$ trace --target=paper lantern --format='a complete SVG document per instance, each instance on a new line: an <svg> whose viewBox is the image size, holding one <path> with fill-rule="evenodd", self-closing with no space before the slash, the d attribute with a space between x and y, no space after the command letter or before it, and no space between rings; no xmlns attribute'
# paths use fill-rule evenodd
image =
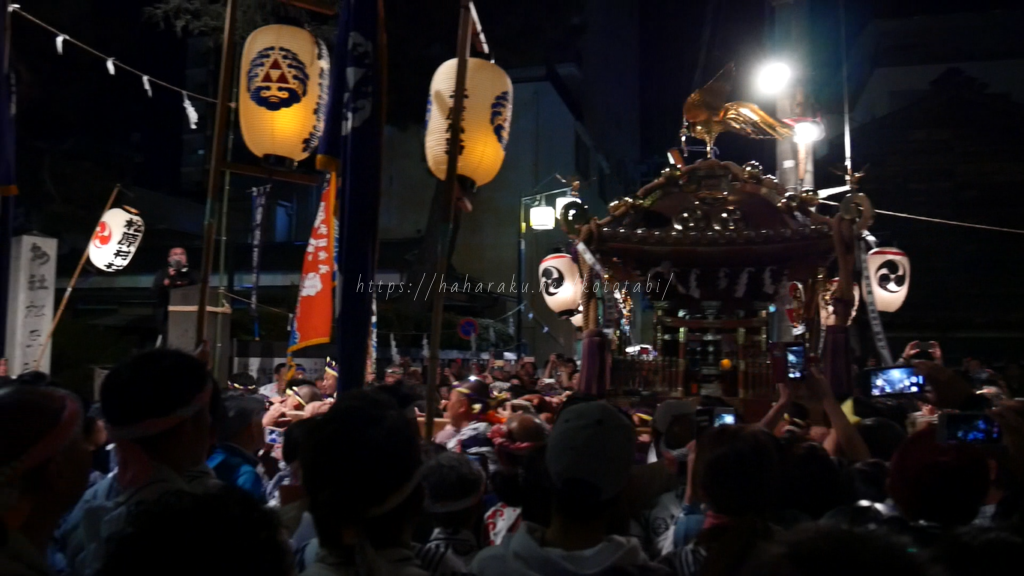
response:
<svg viewBox="0 0 1024 576"><path fill-rule="evenodd" d="M461 140L457 173L474 181L477 186L485 185L496 176L504 160L512 114L512 84L507 74L498 66L488 61L469 57L467 64L464 110L461 122ZM425 150L428 165L432 173L440 180L446 179L451 117L456 81L457 59L450 59L437 69L432 79L428 96Z"/></svg>
<svg viewBox="0 0 1024 576"><path fill-rule="evenodd" d="M536 230L550 230L554 228L556 219L555 210L548 206L535 206L530 209L530 227Z"/></svg>
<svg viewBox="0 0 1024 576"><path fill-rule="evenodd" d="M832 304L832 297L833 293L837 288L840 280L836 278L829 281L826 288L819 293L818 297L821 325L822 327L831 326L836 324L836 318ZM847 325L851 324L856 315L859 304L860 295L857 283L853 283L853 292L854 302Z"/></svg>
<svg viewBox="0 0 1024 576"><path fill-rule="evenodd" d="M543 259L540 264L539 272L541 291L547 305L562 318L570 318L574 315L578 315L582 297L583 285L577 266L569 254L553 254Z"/></svg>
<svg viewBox="0 0 1024 576"><path fill-rule="evenodd" d="M909 291L911 266L908 256L901 250L894 248L876 248L867 254L867 265L870 275L873 294L877 309L886 312L895 312L901 307Z"/></svg>
<svg viewBox="0 0 1024 576"><path fill-rule="evenodd" d="M790 282L787 289L788 295L788 300L785 309L786 316L792 328L800 328L803 324L804 302L804 290L802 284L795 282Z"/></svg>
<svg viewBox="0 0 1024 576"><path fill-rule="evenodd" d="M113 272L123 269L129 263L141 242L144 230L144 222L138 214L119 208L115 208L104 213L90 241L89 250L89 260L100 270Z"/></svg>
<svg viewBox="0 0 1024 576"><path fill-rule="evenodd" d="M282 25L269 25L256 30L248 37L242 53L238 113L243 138L250 151L270 165L292 168L316 150L322 133L329 91L330 62L327 48L307 31L298 27ZM348 126L359 120L362 113L369 114L370 94L356 95L343 123Z"/></svg>

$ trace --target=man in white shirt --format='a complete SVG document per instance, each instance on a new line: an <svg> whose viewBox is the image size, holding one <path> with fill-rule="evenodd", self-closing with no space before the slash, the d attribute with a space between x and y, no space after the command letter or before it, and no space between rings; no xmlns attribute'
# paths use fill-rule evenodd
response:
<svg viewBox="0 0 1024 576"><path fill-rule="evenodd" d="M287 380L288 367L286 363L280 363L275 366L274 371L275 381L260 387L259 393L271 400L284 397Z"/></svg>

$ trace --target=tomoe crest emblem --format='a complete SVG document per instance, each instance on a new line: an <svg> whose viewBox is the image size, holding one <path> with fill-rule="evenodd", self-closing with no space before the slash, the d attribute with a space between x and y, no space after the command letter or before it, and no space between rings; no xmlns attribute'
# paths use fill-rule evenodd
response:
<svg viewBox="0 0 1024 576"><path fill-rule="evenodd" d="M881 290L891 293L898 293L903 290L906 284L906 268L902 261L890 259L879 265L875 272L877 283Z"/></svg>
<svg viewBox="0 0 1024 576"><path fill-rule="evenodd" d="M565 280L563 273L557 268L553 266L547 266L542 272L542 282L544 294L550 297L556 296L561 288Z"/></svg>
<svg viewBox="0 0 1024 576"><path fill-rule="evenodd" d="M295 52L287 48L271 46L263 49L256 53L249 64L246 89L251 100L259 106L271 111L277 111L298 104L307 94L310 77L306 66Z"/></svg>

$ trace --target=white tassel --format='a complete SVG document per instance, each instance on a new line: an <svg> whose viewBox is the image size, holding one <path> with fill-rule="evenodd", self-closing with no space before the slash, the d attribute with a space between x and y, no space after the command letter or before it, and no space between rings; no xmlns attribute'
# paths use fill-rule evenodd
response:
<svg viewBox="0 0 1024 576"><path fill-rule="evenodd" d="M107 69L110 75L115 75L115 71L114 58L108 58L106 64Z"/></svg>
<svg viewBox="0 0 1024 576"><path fill-rule="evenodd" d="M55 41L56 45L56 49L59 55L63 55L63 43L66 38L65 34L61 34L56 37Z"/></svg>
<svg viewBox="0 0 1024 576"><path fill-rule="evenodd" d="M152 98L152 91L148 76L142 75L142 81L143 85L149 97Z"/></svg>
<svg viewBox="0 0 1024 576"><path fill-rule="evenodd" d="M191 129L196 129L198 120L198 114L191 102L189 100L187 94L183 94L183 105L185 109L188 119L189 123Z"/></svg>

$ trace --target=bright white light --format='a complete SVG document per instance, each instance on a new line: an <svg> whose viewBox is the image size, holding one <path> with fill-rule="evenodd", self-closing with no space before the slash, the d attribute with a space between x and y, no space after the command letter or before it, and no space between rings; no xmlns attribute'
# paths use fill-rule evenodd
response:
<svg viewBox="0 0 1024 576"><path fill-rule="evenodd" d="M807 143L819 140L824 136L824 129L820 122L814 121L801 121L796 124L794 128L794 141L798 143Z"/></svg>
<svg viewBox="0 0 1024 576"><path fill-rule="evenodd" d="M549 206L535 206L530 209L530 226L535 230L550 230L554 228L556 219L555 214L555 209Z"/></svg>
<svg viewBox="0 0 1024 576"><path fill-rule="evenodd" d="M578 200L578 198L571 196L562 197L556 198L555 203L555 209L556 217L561 218L563 212L562 211L564 206L569 203Z"/></svg>
<svg viewBox="0 0 1024 576"><path fill-rule="evenodd" d="M763 66L759 71L756 79L757 85L759 90L766 94L776 94L786 87L791 77L791 69L786 64L777 62Z"/></svg>

